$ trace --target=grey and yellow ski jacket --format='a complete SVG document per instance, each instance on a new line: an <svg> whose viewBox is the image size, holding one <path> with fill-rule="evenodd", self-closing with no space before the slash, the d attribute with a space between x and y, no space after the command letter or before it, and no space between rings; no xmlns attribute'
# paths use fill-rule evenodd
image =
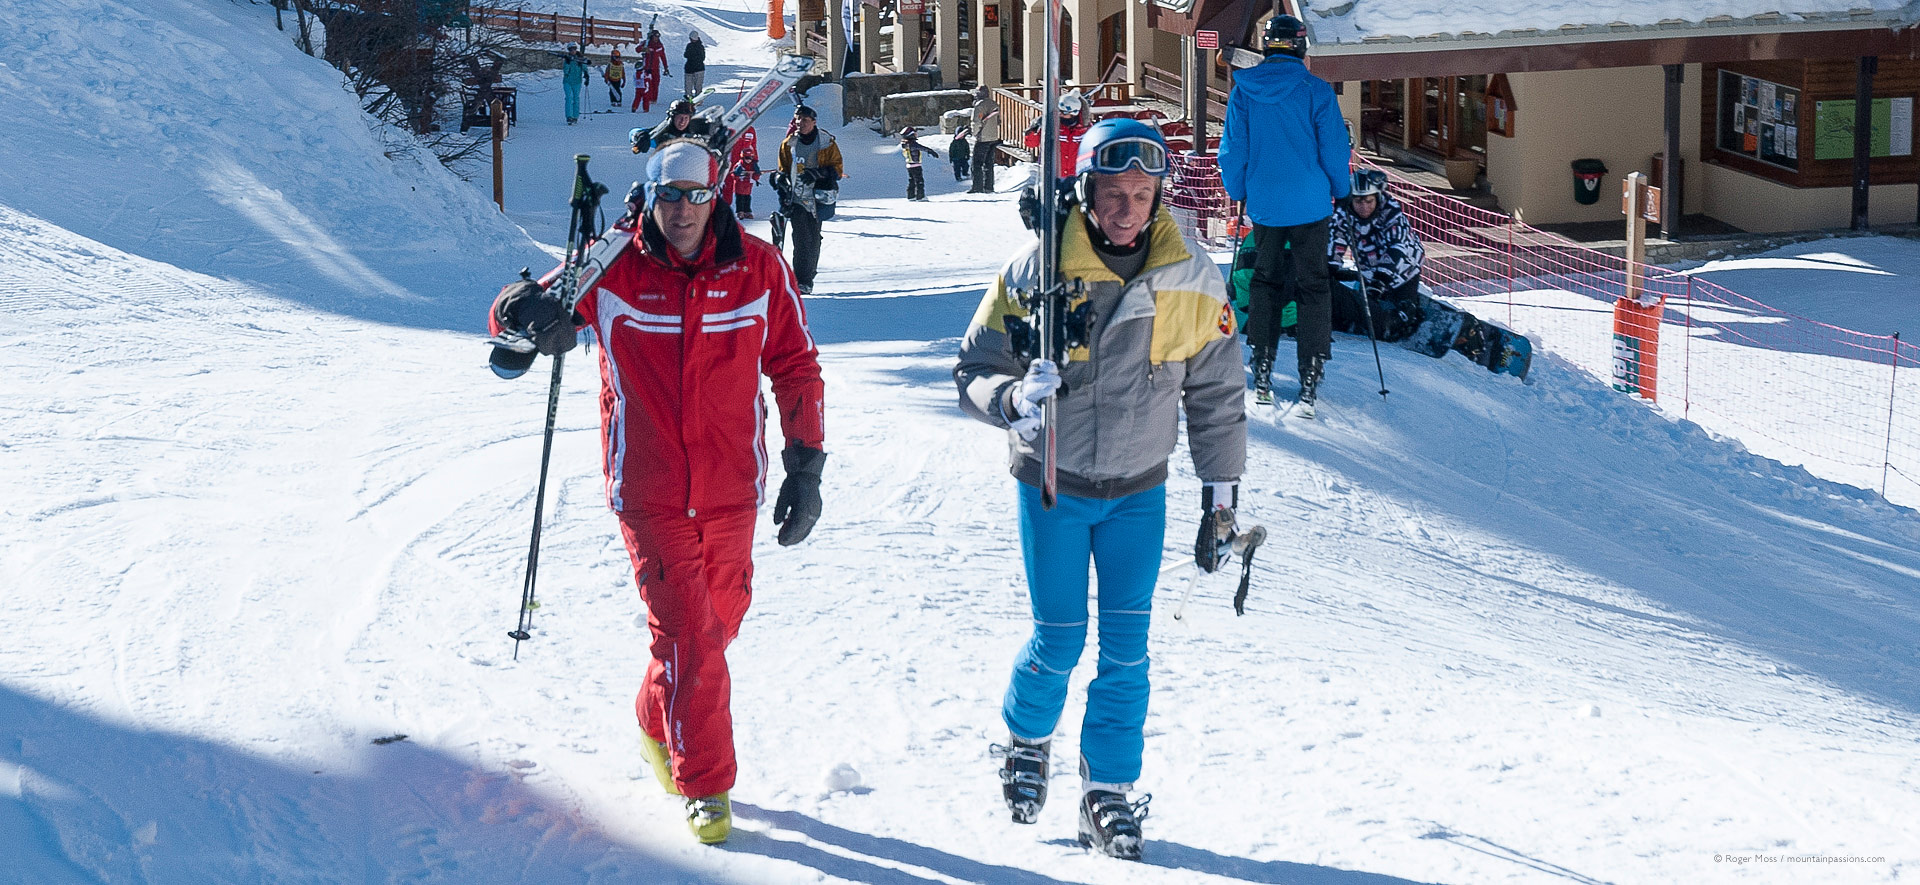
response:
<svg viewBox="0 0 1920 885"><path fill-rule="evenodd" d="M1091 309L1086 346L1073 349L1061 371L1067 392L1057 400L1057 485L1061 494L1100 499L1120 498L1165 483L1183 406L1195 470L1203 482L1238 481L1244 468L1246 443L1244 384L1234 318L1220 271L1205 253L1187 241L1163 206L1148 229L1149 253L1142 272L1124 285L1095 252L1081 211L1071 212L1061 238L1062 278L1084 280ZM967 329L954 373L962 409L978 420L1006 429L1009 425L1011 390L1026 368L1013 352L1005 319L1027 317L1013 292L1032 285L1038 274L1038 243L1018 252L1002 269ZM1008 432L1012 473L1020 482L1041 486L1042 464L1034 445Z"/></svg>

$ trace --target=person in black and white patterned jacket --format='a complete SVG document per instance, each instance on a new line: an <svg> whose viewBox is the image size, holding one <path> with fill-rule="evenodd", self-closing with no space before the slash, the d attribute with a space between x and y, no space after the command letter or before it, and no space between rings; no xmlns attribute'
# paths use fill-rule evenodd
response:
<svg viewBox="0 0 1920 885"><path fill-rule="evenodd" d="M1425 314L1419 292L1420 274L1426 253L1398 202L1386 193L1386 175L1378 170L1362 169L1353 174L1351 196L1336 208L1330 230L1329 253L1334 330L1359 334L1365 334L1365 314L1353 284L1362 276L1372 309L1377 340L1398 341L1410 336L1420 326ZM1342 268L1342 255L1353 253L1354 269Z"/></svg>

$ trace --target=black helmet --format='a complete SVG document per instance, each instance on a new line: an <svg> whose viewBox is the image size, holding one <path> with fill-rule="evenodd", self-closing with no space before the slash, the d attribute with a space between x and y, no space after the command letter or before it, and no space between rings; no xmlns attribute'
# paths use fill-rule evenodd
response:
<svg viewBox="0 0 1920 885"><path fill-rule="evenodd" d="M1291 15L1281 14L1270 19L1265 28L1263 39L1263 55L1270 56L1284 54L1299 58L1306 57L1309 44L1306 27L1303 21Z"/></svg>
<svg viewBox="0 0 1920 885"><path fill-rule="evenodd" d="M692 100L683 98L672 102L669 108L669 116L684 114L691 115L695 114L697 109L695 104Z"/></svg>

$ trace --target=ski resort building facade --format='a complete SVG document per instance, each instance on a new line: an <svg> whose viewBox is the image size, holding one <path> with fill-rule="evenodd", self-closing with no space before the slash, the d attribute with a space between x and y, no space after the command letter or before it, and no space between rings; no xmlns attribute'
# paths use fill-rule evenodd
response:
<svg viewBox="0 0 1920 885"><path fill-rule="evenodd" d="M1798 0L1805 9L1778 13L1769 0L1726 0L1701 20L1652 19L1643 4L1598 2L1583 22L1533 22L1535 5L1513 0L1464 5L1425 0L1352 0L1340 3L1257 0L1065 0L1059 54L1069 82L1087 86L1130 113L1149 101L1172 105L1187 125L1209 125L1216 136L1235 69L1258 63L1257 38L1266 20L1281 10L1303 18L1315 47L1308 63L1317 75L1335 83L1356 144L1443 173L1461 190L1477 190L1536 225L1618 220L1621 178L1638 170L1662 186L1665 218L1703 217L1753 233L1914 222L1920 217L1917 99L1920 91L1920 16L1910 6L1865 6L1852 0ZM820 4L818 33L823 55L866 72L937 70L945 86L977 82L1009 88L1003 99L1016 122L1042 67L1044 3L1002 0L830 0ZM1575 160L1602 172L1596 194L1576 187ZM1865 128L1866 164L1853 163L1855 127ZM1663 160L1670 150L1681 159L1670 172ZM845 52L848 32L858 45L857 56Z"/></svg>

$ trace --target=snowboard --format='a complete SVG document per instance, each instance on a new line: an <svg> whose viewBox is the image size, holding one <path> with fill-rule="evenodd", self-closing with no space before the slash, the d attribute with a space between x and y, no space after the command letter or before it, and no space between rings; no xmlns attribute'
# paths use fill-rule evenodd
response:
<svg viewBox="0 0 1920 885"><path fill-rule="evenodd" d="M1530 367L1531 343L1527 338L1424 295L1421 300L1425 317L1417 331L1402 343L1406 348L1440 359L1449 351L1457 352L1490 371L1524 379Z"/></svg>

